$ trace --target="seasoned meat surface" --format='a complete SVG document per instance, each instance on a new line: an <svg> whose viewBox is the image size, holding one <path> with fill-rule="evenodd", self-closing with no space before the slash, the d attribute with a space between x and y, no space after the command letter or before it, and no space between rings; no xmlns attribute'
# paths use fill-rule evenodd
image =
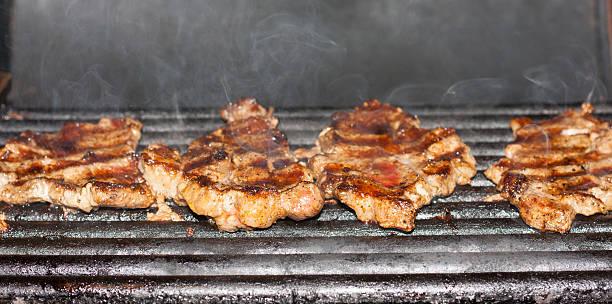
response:
<svg viewBox="0 0 612 304"><path fill-rule="evenodd" d="M332 117L332 125L326 128L320 133L315 150L321 152L309 159L309 167L313 170L318 184L324 192L326 198L334 198L352 208L361 221L377 223L383 227L411 231L414 227L414 222L418 208L429 203L434 196L450 195L457 184L467 184L476 173L475 160L470 154L470 150L456 134L454 129L441 127L431 130L420 128L420 122L416 117L406 114L401 109L370 99L350 112L337 112Z"/></svg>
<svg viewBox="0 0 612 304"><path fill-rule="evenodd" d="M177 151L162 144L155 144L147 148L143 154L141 165L145 177L155 192L179 202L185 201L195 213L212 217L221 231L235 231L239 229L267 228L279 219L288 217L297 221L317 215L323 206L323 200L320 190L314 183L310 170L300 164L291 153L285 134L276 128L278 119L272 115L272 110L267 110L261 106L251 97L227 105L221 112L222 117L228 124L193 141L184 155L179 158Z"/></svg>
<svg viewBox="0 0 612 304"><path fill-rule="evenodd" d="M182 197L178 191L178 186L183 180L183 173L181 167L181 161L179 151L171 148L161 143L155 143L148 146L140 155L139 168L156 199L156 203L158 210L155 214L151 213L146 214L149 221L179 221L183 220L181 216L173 211L165 202L166 199L173 199L176 204L184 206L186 205Z"/></svg>
<svg viewBox="0 0 612 304"><path fill-rule="evenodd" d="M167 198L173 199L177 204L187 206L178 190L179 185L183 180L183 172L181 166L181 157L179 151L171 148L162 143L155 143L148 146L140 155L140 162L139 167L152 192L158 197L158 200L164 200Z"/></svg>
<svg viewBox="0 0 612 304"><path fill-rule="evenodd" d="M140 137L141 123L130 118L116 119L101 118L98 124L70 122L65 124L58 133L44 134L27 131L8 141L0 151L0 201L13 204L23 204L31 202L44 201L89 212L93 209L100 207L142 208L149 207L154 199L137 167L138 161L134 151Z"/></svg>
<svg viewBox="0 0 612 304"><path fill-rule="evenodd" d="M590 103L583 103L580 111L569 110L554 118L535 123L529 118L516 118L509 122L515 136L515 142L505 148L505 157L485 171L485 175L495 183L503 198L519 208L520 215L526 223L535 228L544 231L569 232L574 218L576 214L591 215L597 213L604 213L612 209L612 130L610 122L598 119L591 114L594 110Z"/></svg>

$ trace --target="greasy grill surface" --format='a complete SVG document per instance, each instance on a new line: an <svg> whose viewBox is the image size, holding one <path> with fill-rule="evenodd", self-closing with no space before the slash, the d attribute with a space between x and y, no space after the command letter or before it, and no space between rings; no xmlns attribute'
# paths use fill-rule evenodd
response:
<svg viewBox="0 0 612 304"><path fill-rule="evenodd" d="M146 222L146 211L104 209L88 214L82 212L65 214L59 208L40 203L23 206L1 206L11 229L0 237L0 298L11 301L37 299L61 302L69 300L98 302L102 300L144 302L162 301L177 302L202 298L212 301L282 301L373 302L438 300L444 302L464 301L583 302L608 302L612 295L612 215L578 216L569 235L541 233L523 223L516 209L506 202L488 203L482 201L487 195L495 193L494 186L481 172L503 155L503 149L513 138L507 121L517 116L528 115L538 121L562 112L566 108L534 109L509 107L440 109L403 107L406 112L418 115L425 129L441 125L454 128L476 156L478 173L470 185L458 186L451 196L435 199L418 213L415 230L409 234L361 223L349 209L340 205L326 206L317 218L300 222L282 220L268 229L251 232L223 233L185 207L172 207L184 216L185 222ZM70 111L42 112L24 112L24 120L3 120L0 124L0 141L4 142L24 130L55 132L68 120L95 121L103 116L117 117L126 115L141 121L145 127L138 151L150 143L162 141L183 151L191 140L222 125L217 110L185 111L181 113L156 111L92 113ZM280 120L279 128L285 132L293 149L312 145L319 131L329 123L333 110L308 109L277 112ZM612 105L595 105L598 117L612 121Z"/></svg>

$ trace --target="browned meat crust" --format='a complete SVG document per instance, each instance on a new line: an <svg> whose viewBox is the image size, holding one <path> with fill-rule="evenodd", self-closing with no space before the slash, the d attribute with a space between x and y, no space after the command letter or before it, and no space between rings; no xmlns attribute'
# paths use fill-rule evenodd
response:
<svg viewBox="0 0 612 304"><path fill-rule="evenodd" d="M181 167L180 155L178 151L170 148L162 143L155 143L148 146L140 155L139 168L156 199L156 204L159 210L155 213L148 213L147 218L151 221L179 221L183 220L181 216L172 210L165 202L166 197L172 199L179 205L186 206L186 204L178 191L178 186L183 180L183 173Z"/></svg>
<svg viewBox="0 0 612 304"><path fill-rule="evenodd" d="M141 152L139 166L144 178L150 186L152 192L160 199L170 198L180 205L187 206L178 190L179 184L183 182L183 172L181 166L181 158L178 150L173 149L162 143L155 143L148 146L145 150Z"/></svg>
<svg viewBox="0 0 612 304"><path fill-rule="evenodd" d="M526 223L535 228L544 231L569 232L574 218L576 214L591 215L597 213L604 213L612 209L612 131L610 122L597 119L591 115L594 109L590 103L583 103L580 111L569 110L555 118L534 123L528 118L517 118L510 121L516 140L505 149L505 157L485 171L485 175L495 183L503 198L519 208L520 215Z"/></svg>
<svg viewBox="0 0 612 304"><path fill-rule="evenodd" d="M371 100L358 107L352 112L338 112L333 115L331 126L326 128L320 133L316 148L322 152L310 158L309 163L326 198L336 198L353 209L360 221L377 223L383 227L411 231L414 227L414 222L418 208L429 203L434 196L449 195L454 189L456 184L467 184L475 174L475 159L469 154L470 149L463 143L452 128L437 128L433 130L422 129L417 118L405 113L399 108Z"/></svg>
<svg viewBox="0 0 612 304"><path fill-rule="evenodd" d="M6 216L2 213L0 213L0 234L8 231L9 230L9 226L6 222Z"/></svg>
<svg viewBox="0 0 612 304"><path fill-rule="evenodd" d="M239 229L265 228L271 226L278 219L288 217L298 221L318 214L323 206L323 198L308 169L298 163L291 153L285 134L276 128L278 121L272 114L272 110L267 110L262 107L251 97L227 105L221 112L222 117L227 121L227 125L193 141L184 155L180 159L178 152L162 144L155 144L148 147L142 154L141 166L144 176L154 191L179 203L185 201L195 213L212 217L221 231L235 231Z"/></svg>
<svg viewBox="0 0 612 304"><path fill-rule="evenodd" d="M154 200L137 167L137 160L134 150L140 137L141 123L130 118L118 119L102 118L97 124L72 122L66 123L58 133L44 134L27 131L8 141L0 151L0 201L13 204L23 204L31 202L44 201L72 208L77 208L87 212L99 207L142 208L149 207Z"/></svg>

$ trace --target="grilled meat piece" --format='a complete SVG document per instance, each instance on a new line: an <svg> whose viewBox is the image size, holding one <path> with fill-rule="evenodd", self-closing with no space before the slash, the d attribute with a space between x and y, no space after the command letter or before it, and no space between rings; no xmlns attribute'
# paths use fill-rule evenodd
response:
<svg viewBox="0 0 612 304"><path fill-rule="evenodd" d="M150 145L141 152L139 167L152 192L160 199L164 199L169 198L174 200L178 204L182 206L187 206L182 197L179 191L179 185L183 180L183 172L181 168L181 158L178 150L169 147L162 143L155 143Z"/></svg>
<svg viewBox="0 0 612 304"><path fill-rule="evenodd" d="M144 208L149 207L154 199L137 167L138 162L134 150L140 137L141 123L130 118L118 119L101 118L98 124L67 122L58 133L44 134L27 131L8 141L0 151L0 201L13 204L23 204L31 202L45 201L67 207L80 209L87 212L99 207Z"/></svg>
<svg viewBox="0 0 612 304"><path fill-rule="evenodd" d="M407 114L398 108L371 99L351 112L337 112L332 117L332 125L326 128L320 133L315 150L322 152L309 159L309 166L315 174L318 184L324 192L326 198L335 198L352 208L361 221L377 223L383 227L411 231L414 227L414 222L418 208L429 203L434 196L442 196L451 194L457 184L468 184L476 172L474 158L469 154L470 148L463 143L452 128L438 128L430 130L420 128L420 122L416 117Z"/></svg>
<svg viewBox="0 0 612 304"><path fill-rule="evenodd" d="M175 203L182 206L187 206L178 190L178 186L183 180L183 173L181 167L181 160L179 151L171 148L161 143L155 143L148 146L140 155L139 168L156 199L158 210L156 214L148 213L148 220L156 221L161 220L168 220L179 221L183 218L178 214L172 211L170 207L165 204L166 198L173 199Z"/></svg>
<svg viewBox="0 0 612 304"><path fill-rule="evenodd" d="M576 214L591 215L597 213L604 213L612 209L612 130L610 122L599 120L591 115L594 109L591 104L584 102L579 112L570 109L557 117L535 123L529 118L516 118L509 122L515 136L515 142L505 148L505 157L485 171L485 175L495 183L503 198L519 208L520 215L526 223L535 228L544 231L569 232Z"/></svg>
<svg viewBox="0 0 612 304"><path fill-rule="evenodd" d="M300 220L317 215L323 206L323 199L319 189L313 182L311 172L297 161L290 151L286 136L276 128L278 119L272 115L272 110L267 110L259 105L254 98L247 98L227 105L221 112L226 125L193 141L189 146L188 150L180 159L178 152L162 144L151 145L142 154L141 166L145 178L151 186L154 192L173 199L178 203L185 201L195 213L212 217L221 231L234 231L244 228L248 229L269 227L278 219L288 217L295 220Z"/></svg>
<svg viewBox="0 0 612 304"><path fill-rule="evenodd" d="M0 234L8 231L9 230L9 226L6 222L6 216L2 213L0 213Z"/></svg>

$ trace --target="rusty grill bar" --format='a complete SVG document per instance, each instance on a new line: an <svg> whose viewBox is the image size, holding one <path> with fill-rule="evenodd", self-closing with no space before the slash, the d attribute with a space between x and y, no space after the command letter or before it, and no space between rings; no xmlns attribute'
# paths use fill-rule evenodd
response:
<svg viewBox="0 0 612 304"><path fill-rule="evenodd" d="M220 233L203 217L193 214L185 207L173 206L186 220L174 223L146 222L146 211L104 209L88 214L81 212L64 214L60 208L41 203L24 206L0 205L6 216L11 229L0 236L0 300L5 301L25 300L94 302L105 301L140 302L180 302L194 300L245 302L292 302L299 301L338 302L438 301L443 302L520 301L608 302L612 297L612 215L578 216L570 234L541 233L524 224L515 208L506 203L485 203L482 199L495 192L494 186L481 172L503 155L504 147L513 139L508 120L521 114L541 119L563 112L562 108L535 108L512 106L443 109L422 107L403 109L419 116L425 128L440 125L454 127L476 156L478 172L470 185L460 186L448 197L438 198L419 212L415 230L410 233L378 228L358 221L352 211L340 205L327 205L317 218L299 222L283 219L269 229L250 232ZM163 141L184 151L189 141L223 124L216 110L97 112L59 111L22 112L24 120L4 119L0 124L0 138L2 142L27 129L43 132L55 132L68 120L94 121L103 116L128 116L141 120L144 126L139 151L152 142ZM285 131L293 148L311 146L321 129L330 122L331 109L277 110L281 129ZM596 105L598 116L612 121L612 105Z"/></svg>

